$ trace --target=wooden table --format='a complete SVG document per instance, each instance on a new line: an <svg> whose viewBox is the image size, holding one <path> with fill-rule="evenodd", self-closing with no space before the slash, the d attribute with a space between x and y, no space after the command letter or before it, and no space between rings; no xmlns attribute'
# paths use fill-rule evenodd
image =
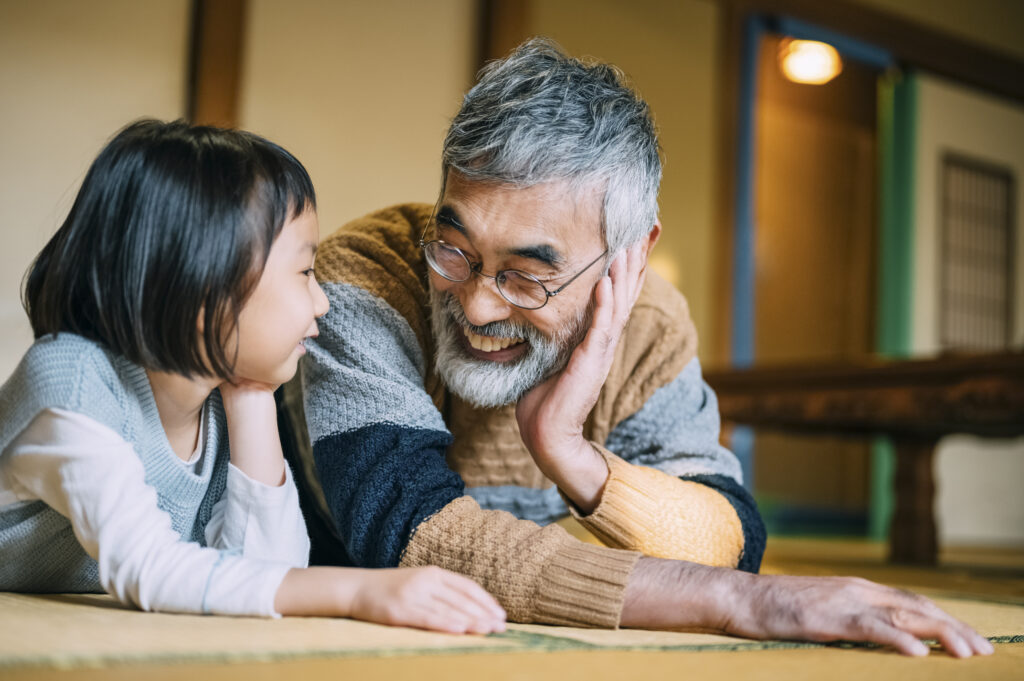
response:
<svg viewBox="0 0 1024 681"><path fill-rule="evenodd" d="M859 437L883 435L892 438L897 453L896 504L890 532L890 558L897 563L935 564L938 550L933 508L934 494L933 462L935 446L942 437L960 432L985 437L1011 437L1024 435L1024 352L995 355L953 356L927 360L867 361L858 364L770 367L706 372L706 380L717 391L722 418L734 423L798 433L830 433Z"/></svg>

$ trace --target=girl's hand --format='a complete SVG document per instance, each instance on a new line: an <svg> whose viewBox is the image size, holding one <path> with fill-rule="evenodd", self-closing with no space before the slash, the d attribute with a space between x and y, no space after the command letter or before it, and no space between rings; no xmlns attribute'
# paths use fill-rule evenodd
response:
<svg viewBox="0 0 1024 681"><path fill-rule="evenodd" d="M596 507L608 474L606 462L583 437L584 423L597 401L614 359L618 341L644 283L646 268L645 246L642 240L615 258L608 276L599 281L594 291L595 305L591 325L584 340L574 351L565 369L537 386L521 398L517 405L516 414L522 438L542 472L550 479L586 513Z"/></svg>
<svg viewBox="0 0 1024 681"><path fill-rule="evenodd" d="M270 486L280 486L285 480L283 456L277 426L277 413L273 393L277 386L243 379L232 383L226 381L219 386L227 422L231 462L252 479Z"/></svg>
<svg viewBox="0 0 1024 681"><path fill-rule="evenodd" d="M236 379L232 382L226 381L220 384L219 388L226 408L229 401L234 402L236 401L258 399L262 396L269 395L273 400L273 394L278 386L246 379Z"/></svg>
<svg viewBox="0 0 1024 681"><path fill-rule="evenodd" d="M471 579L437 567L370 569L312 567L304 569L292 569L286 575L275 597L275 608L281 615L326 616L342 616L389 625L414 627L452 633L469 633L484 634L504 631L506 614L492 596Z"/></svg>
<svg viewBox="0 0 1024 681"><path fill-rule="evenodd" d="M504 631L506 614L497 601L478 584L467 577L436 567L421 567L375 570L368 570L361 586L354 594L351 605L350 615L355 618L390 625L399 625L459 634L464 633L485 634Z"/></svg>

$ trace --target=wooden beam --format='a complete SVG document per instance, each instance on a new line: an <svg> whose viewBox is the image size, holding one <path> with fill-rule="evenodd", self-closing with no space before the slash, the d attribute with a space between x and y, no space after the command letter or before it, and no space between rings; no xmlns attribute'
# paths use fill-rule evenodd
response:
<svg viewBox="0 0 1024 681"><path fill-rule="evenodd" d="M241 72L244 49L244 31L247 0L193 0L193 8L187 106L187 116L192 123L224 127L237 127Z"/></svg>
<svg viewBox="0 0 1024 681"><path fill-rule="evenodd" d="M479 0L479 21L478 67L482 67L488 61L503 58L529 36L530 16L530 0Z"/></svg>

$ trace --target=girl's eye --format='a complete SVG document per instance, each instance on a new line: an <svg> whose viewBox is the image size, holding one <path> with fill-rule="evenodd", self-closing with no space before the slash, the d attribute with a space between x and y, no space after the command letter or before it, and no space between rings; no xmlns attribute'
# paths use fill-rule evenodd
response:
<svg viewBox="0 0 1024 681"><path fill-rule="evenodd" d="M303 276L311 276L315 273L313 268L309 268L307 269L302 271Z"/></svg>

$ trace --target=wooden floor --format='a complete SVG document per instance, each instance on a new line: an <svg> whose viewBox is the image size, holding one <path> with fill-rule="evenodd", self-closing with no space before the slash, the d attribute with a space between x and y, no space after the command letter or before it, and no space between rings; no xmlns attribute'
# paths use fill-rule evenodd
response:
<svg viewBox="0 0 1024 681"><path fill-rule="evenodd" d="M264 662L250 650L233 661L212 663L167 654L167 650L188 651L221 635L250 639L273 622L121 613L151 632L127 631L98 638L108 647L136 645L147 636L174 636L161 657L88 660L88 656L40 658L31 663L13 664L0 653L0 679L126 680L131 679L249 680L272 679L492 679L567 680L684 678L869 680L1024 679L1024 551L946 550L939 567L930 569L889 566L884 560L884 546L867 542L771 538L763 572L814 575L854 575L921 591L940 599L952 611L956 607L980 629L1002 633L993 656L960 661L936 651L926 659L908 659L882 649L803 646L781 643L761 646L740 640L685 634L645 637L646 632L629 631L592 633L553 627L519 627L502 639L476 639L475 648L460 649L461 640L431 648L423 647L432 635L415 632L415 643L384 651L370 642L396 638L403 631L344 621L292 621L291 633L318 639L320 648L293 656L271 656ZM40 608L64 607L58 621L30 640L53 636L53 648L75 649L72 639L103 625L104 609L40 599ZM363 645L340 655L329 650L331 631L339 631L351 647L351 637L363 637ZM0 637L10 641L17 623L0 611ZM51 650L48 640L39 650Z"/></svg>

